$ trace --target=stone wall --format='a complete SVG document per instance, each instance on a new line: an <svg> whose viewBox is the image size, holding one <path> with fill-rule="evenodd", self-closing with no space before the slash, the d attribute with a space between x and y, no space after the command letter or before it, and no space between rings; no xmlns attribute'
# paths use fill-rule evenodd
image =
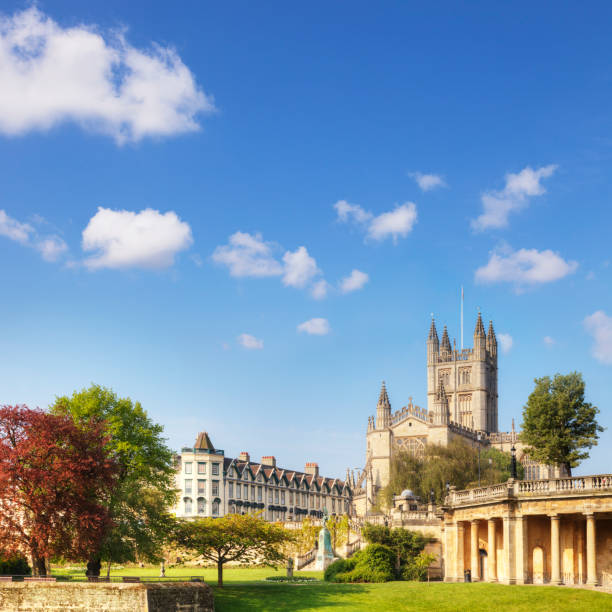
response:
<svg viewBox="0 0 612 612"><path fill-rule="evenodd" d="M126 584L114 583L15 582L11 583L0 583L0 612L165 612L177 610L184 612L214 612L214 601L211 587L203 583L185 583L179 582Z"/></svg>

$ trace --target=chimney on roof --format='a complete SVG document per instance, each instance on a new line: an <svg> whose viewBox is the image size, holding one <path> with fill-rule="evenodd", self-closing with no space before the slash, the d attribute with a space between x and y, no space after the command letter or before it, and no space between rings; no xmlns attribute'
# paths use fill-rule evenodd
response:
<svg viewBox="0 0 612 612"><path fill-rule="evenodd" d="M313 477L318 477L319 475L319 468L318 463L314 462L307 462L305 465L305 473L308 474L315 476Z"/></svg>
<svg viewBox="0 0 612 612"><path fill-rule="evenodd" d="M261 460L261 462L263 465L276 467L276 460L274 456L263 456Z"/></svg>
<svg viewBox="0 0 612 612"><path fill-rule="evenodd" d="M244 451L242 451L239 456L239 460L241 461L250 462L250 456L248 452Z"/></svg>

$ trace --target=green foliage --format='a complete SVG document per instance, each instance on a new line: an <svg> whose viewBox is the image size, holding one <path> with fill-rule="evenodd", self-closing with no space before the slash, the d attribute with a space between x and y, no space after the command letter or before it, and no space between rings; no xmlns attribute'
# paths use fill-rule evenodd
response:
<svg viewBox="0 0 612 612"><path fill-rule="evenodd" d="M332 550L335 551L337 546L342 546L347 540L350 527L348 515L344 514L345 515L333 515L328 518L326 524L329 531L332 544Z"/></svg>
<svg viewBox="0 0 612 612"><path fill-rule="evenodd" d="M305 576L295 576L291 578L284 576L269 576L264 579L267 581L275 582L298 583L311 582L319 580L315 577Z"/></svg>
<svg viewBox="0 0 612 612"><path fill-rule="evenodd" d="M552 379L547 376L535 379L535 387L523 409L523 419L521 439L527 446L525 450L532 459L543 463L564 465L571 475L571 469L589 456L588 449L597 444L598 432L604 431L595 418L600 410L584 399L585 384L580 372L573 372L566 375L556 374Z"/></svg>
<svg viewBox="0 0 612 612"><path fill-rule="evenodd" d="M110 440L109 446L120 467L118 482L108 503L112 524L95 556L99 560L120 563L143 561L155 562L160 560L162 549L172 531L173 519L168 510L175 502L176 496L172 451L166 446L163 436L163 427L153 422L139 402L134 402L129 398L120 398L110 389L97 385L93 385L69 396L58 397L51 409L55 414L69 414L77 424L86 423L89 418L105 419Z"/></svg>
<svg viewBox="0 0 612 612"><path fill-rule="evenodd" d="M230 514L220 518L208 517L191 521L182 521L176 525L175 540L178 545L201 556L217 565L219 587L223 584L223 565L231 561L254 562L269 565L281 562L284 558L282 547L296 538L295 534L280 526L266 521L257 515L244 515Z"/></svg>
<svg viewBox="0 0 612 612"><path fill-rule="evenodd" d="M447 446L427 444L422 455L417 456L402 449L395 453L391 461L391 471L389 484L382 490L382 500L388 507L392 507L393 497L406 489L410 489L424 501L429 501L431 489L438 504L442 502L446 494L446 482L460 489L478 487L478 452L476 444L472 445L460 439L455 439ZM510 476L510 454L491 448L481 449L480 462L480 481L482 486L506 481ZM522 478L522 466L518 466L518 476Z"/></svg>
<svg viewBox="0 0 612 612"><path fill-rule="evenodd" d="M21 556L13 556L6 558L0 558L0 575L6 575L27 576L31 575L32 571L26 559Z"/></svg>
<svg viewBox="0 0 612 612"><path fill-rule="evenodd" d="M427 572L428 568L435 559L435 555L422 552L420 554L410 559L402 569L401 574L403 580L418 581L424 581L427 577Z"/></svg>
<svg viewBox="0 0 612 612"><path fill-rule="evenodd" d="M395 551L389 547L381 544L370 544L364 549L358 552L350 559L336 561L329 566L324 575L324 580L335 582L345 582L349 583L360 582L376 583L389 581L395 579Z"/></svg>
<svg viewBox="0 0 612 612"><path fill-rule="evenodd" d="M314 548L319 533L320 527L314 524L310 518L306 517L301 523L301 528L296 532L295 547L300 554L304 554Z"/></svg>

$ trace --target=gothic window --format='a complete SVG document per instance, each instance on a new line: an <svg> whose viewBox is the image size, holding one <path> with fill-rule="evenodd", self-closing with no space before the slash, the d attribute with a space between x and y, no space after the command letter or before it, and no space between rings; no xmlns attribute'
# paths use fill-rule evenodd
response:
<svg viewBox="0 0 612 612"><path fill-rule="evenodd" d="M218 516L219 514L219 502L218 500L214 500L212 504L212 512L213 516Z"/></svg>
<svg viewBox="0 0 612 612"><path fill-rule="evenodd" d="M199 497L197 501L197 511L199 515L201 515L205 514L205 511L206 501L203 497Z"/></svg>
<svg viewBox="0 0 612 612"><path fill-rule="evenodd" d="M471 369L469 368L462 368L459 372L459 376L460 384L467 385L471 384Z"/></svg>
<svg viewBox="0 0 612 612"><path fill-rule="evenodd" d="M461 425L465 427L472 428L473 424L471 401L472 397L471 394L464 394L459 396L459 421Z"/></svg>
<svg viewBox="0 0 612 612"><path fill-rule="evenodd" d="M450 370L441 370L439 373L439 379L443 384L445 388L449 388L450 378Z"/></svg>

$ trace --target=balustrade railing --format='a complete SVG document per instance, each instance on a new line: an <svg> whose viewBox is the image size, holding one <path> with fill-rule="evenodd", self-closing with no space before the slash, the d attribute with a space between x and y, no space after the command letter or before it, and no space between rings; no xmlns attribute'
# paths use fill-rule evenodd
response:
<svg viewBox="0 0 612 612"><path fill-rule="evenodd" d="M561 493L565 494L603 491L608 490L612 491L612 474L562 478L556 478L536 480L520 480L510 481L489 486L466 490L451 490L446 501L451 505L460 505L496 499L502 497L510 497L546 495Z"/></svg>

